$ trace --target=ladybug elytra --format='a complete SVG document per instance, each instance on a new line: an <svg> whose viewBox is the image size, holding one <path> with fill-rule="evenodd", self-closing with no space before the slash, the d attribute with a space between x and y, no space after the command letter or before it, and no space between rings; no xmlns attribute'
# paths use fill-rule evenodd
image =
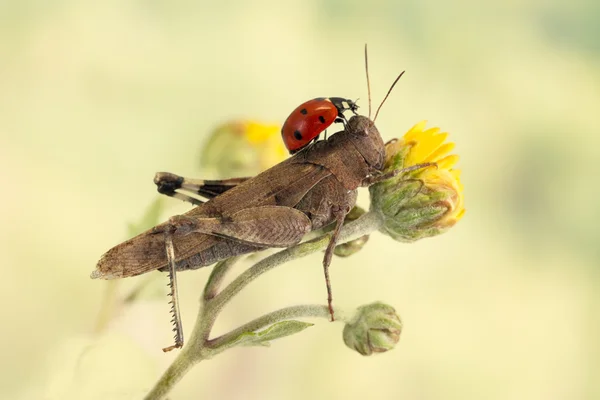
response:
<svg viewBox="0 0 600 400"><path fill-rule="evenodd" d="M335 122L341 122L345 124L346 119L343 113L346 111L352 111L355 115L358 107L354 101L348 99L336 97L328 98L316 98L308 101L300 105L289 115L284 124L281 131L283 140L289 152L292 154L302 149L312 141L318 139L318 135Z"/></svg>

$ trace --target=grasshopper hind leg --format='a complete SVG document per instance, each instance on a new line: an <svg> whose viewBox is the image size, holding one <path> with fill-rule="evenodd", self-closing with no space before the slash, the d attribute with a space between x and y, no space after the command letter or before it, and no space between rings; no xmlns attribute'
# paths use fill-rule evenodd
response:
<svg viewBox="0 0 600 400"><path fill-rule="evenodd" d="M211 199L240 184L249 179L248 177L219 180L207 180L188 178L166 172L159 172L155 174L154 182L157 186L157 191L161 194L179 199L183 201L191 203L195 205L199 205L204 202L192 196L190 194L202 197L206 199Z"/></svg>
<svg viewBox="0 0 600 400"><path fill-rule="evenodd" d="M173 331L175 332L174 341L173 345L163 348L164 353L170 351L176 348L182 348L184 342L183 332L178 301L178 290L176 270L176 266L173 241L171 232L167 231L165 234L165 246L169 267L170 291L169 296L172 296L170 301L173 327Z"/></svg>

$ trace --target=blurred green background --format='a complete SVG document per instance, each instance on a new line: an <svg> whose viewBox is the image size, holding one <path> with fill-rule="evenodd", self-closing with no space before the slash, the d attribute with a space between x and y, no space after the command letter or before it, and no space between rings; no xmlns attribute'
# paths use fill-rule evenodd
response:
<svg viewBox="0 0 600 400"><path fill-rule="evenodd" d="M319 323L301 334L275 342L271 348L235 349L197 367L176 387L172 399L336 399L600 399L600 213L599 200L600 4L596 1L509 1L502 4L476 1L219 1L10 1L0 2L0 227L3 280L0 339L0 399L140 399L176 355L159 351L171 343L165 279L140 300L118 310L101 334L93 334L106 284L88 277L100 255L126 237L127 224L138 220L157 195L152 180L156 170L205 177L198 160L202 144L215 126L232 118L251 118L279 124L302 101L319 96L356 97L367 112L362 46L368 42L374 102L379 102L398 71L408 71L379 115L378 126L385 140L399 136L422 118L450 133L461 159L467 215L447 234L407 246L375 233L364 250L349 259L334 258L331 270L336 304L349 309L378 299L396 306L405 326L396 350L366 359L343 346L340 324ZM314 255L278 269L255 282L227 307L217 326L217 333L284 305L326 301L320 255ZM188 335L195 317L200 292L209 268L179 275L183 321ZM190 208L176 200L166 199L162 219ZM126 279L118 289L121 294L140 282L143 277Z"/></svg>

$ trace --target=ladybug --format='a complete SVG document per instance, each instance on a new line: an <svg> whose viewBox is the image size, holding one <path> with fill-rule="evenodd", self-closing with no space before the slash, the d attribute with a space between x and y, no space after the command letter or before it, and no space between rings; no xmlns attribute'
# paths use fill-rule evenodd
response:
<svg viewBox="0 0 600 400"><path fill-rule="evenodd" d="M312 140L317 140L321 132L323 131L335 122L341 122L345 124L347 122L343 113L346 111L352 111L355 115L358 107L353 100L336 97L328 98L316 98L308 101L300 105L289 115L284 124L281 131L283 140L290 154L297 152L309 144Z"/></svg>

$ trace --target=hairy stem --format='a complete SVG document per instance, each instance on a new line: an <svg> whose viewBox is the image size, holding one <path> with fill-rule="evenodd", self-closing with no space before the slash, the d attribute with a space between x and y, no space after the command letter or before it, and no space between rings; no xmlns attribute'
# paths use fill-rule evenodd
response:
<svg viewBox="0 0 600 400"><path fill-rule="evenodd" d="M331 237L331 233L322 236L283 250L268 257L260 261L241 274L226 288L214 298L214 303L210 304L217 312L230 300L252 281L272 269L284 263L313 253L324 249L328 244ZM338 245L353 240L379 229L383 224L383 219L379 214L370 211L366 213L358 219L347 224L343 227L338 240Z"/></svg>
<svg viewBox="0 0 600 400"><path fill-rule="evenodd" d="M190 347L186 346L181 350L176 358L164 373L149 393L143 398L146 400L152 400L163 399L174 386L178 382L182 379L185 374L193 367L193 365L202 360L197 354L192 357L188 354L190 351Z"/></svg>
<svg viewBox="0 0 600 400"><path fill-rule="evenodd" d="M324 249L330 241L331 232L322 236L283 250L261 260L240 275L219 293L218 288L225 274L236 260L220 262L209 279L202 297L204 305L200 308L190 339L172 363L145 398L149 400L163 399L174 386L189 370L193 365L226 349L228 344L242 333L256 331L280 321L301 317L322 317L329 318L329 312L327 306L309 305L290 307L269 313L235 329L228 333L209 341L211 329L219 313L228 302L252 281L270 270L286 262ZM343 226L338 241L338 245L358 238L379 229L383 226L383 217L374 211L369 211L359 218ZM344 319L341 311L335 311L337 315Z"/></svg>
<svg viewBox="0 0 600 400"><path fill-rule="evenodd" d="M328 307L324 305L300 305L283 308L267 314L253 320L225 334L213 339L209 340L206 345L211 348L217 348L226 347L231 341L236 339L245 332L254 332L259 331L269 326L278 322L297 318L318 317L328 319L330 318ZM342 310L336 310L336 315L342 314Z"/></svg>
<svg viewBox="0 0 600 400"><path fill-rule="evenodd" d="M239 256L237 257L232 257L228 259L218 262L213 269L209 277L205 286L203 298L205 302L215 297L219 290L220 286L226 275L233 266L240 258Z"/></svg>

